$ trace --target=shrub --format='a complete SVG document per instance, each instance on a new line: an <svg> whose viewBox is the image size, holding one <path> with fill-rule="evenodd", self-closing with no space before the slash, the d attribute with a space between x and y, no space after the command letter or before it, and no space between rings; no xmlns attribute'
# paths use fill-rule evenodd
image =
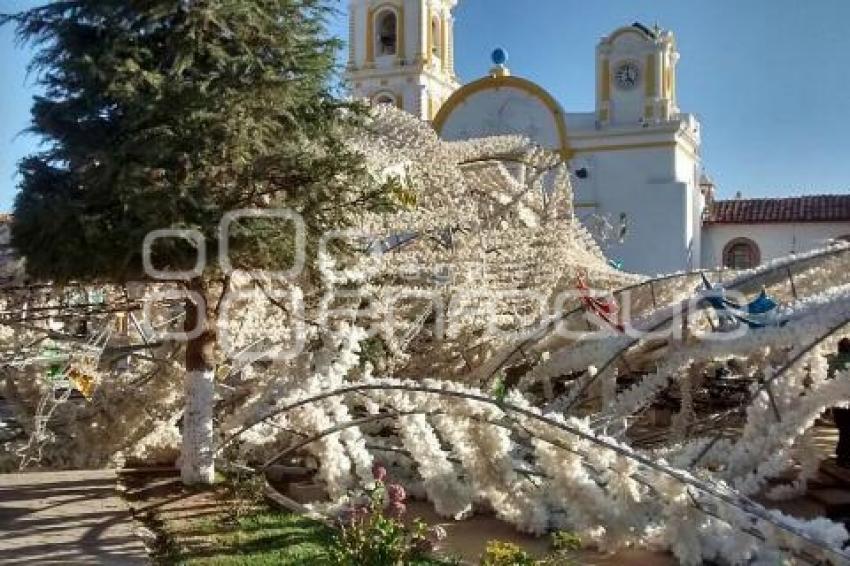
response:
<svg viewBox="0 0 850 566"><path fill-rule="evenodd" d="M417 518L409 527L401 521L406 511L406 492L400 484L385 484L387 472L383 466L376 465L373 471L375 487L343 509L338 518L340 529L331 552L331 563L341 566L398 566L426 558L435 550L436 545L447 536L441 527L428 528L426 524Z"/></svg>
<svg viewBox="0 0 850 566"><path fill-rule="evenodd" d="M502 541L489 541L481 560L481 566L537 566L537 561L524 551L517 544Z"/></svg>
<svg viewBox="0 0 850 566"><path fill-rule="evenodd" d="M580 537L576 534L570 531L559 531L551 534L552 542L552 546L553 550L559 553L580 551L583 545Z"/></svg>

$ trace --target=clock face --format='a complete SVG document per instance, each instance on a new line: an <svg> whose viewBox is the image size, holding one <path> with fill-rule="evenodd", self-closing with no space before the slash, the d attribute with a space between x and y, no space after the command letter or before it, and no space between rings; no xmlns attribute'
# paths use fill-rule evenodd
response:
<svg viewBox="0 0 850 566"><path fill-rule="evenodd" d="M617 87L623 90L629 90L634 88L638 84L640 77L640 70L637 64L630 61L620 63L615 72L615 80Z"/></svg>

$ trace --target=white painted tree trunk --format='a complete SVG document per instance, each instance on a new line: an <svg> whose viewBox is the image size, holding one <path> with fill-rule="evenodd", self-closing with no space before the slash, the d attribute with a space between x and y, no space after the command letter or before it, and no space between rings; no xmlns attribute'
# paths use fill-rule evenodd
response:
<svg viewBox="0 0 850 566"><path fill-rule="evenodd" d="M214 463L213 411L214 397L214 373L211 369L203 371L187 371L185 381L185 406L183 420L181 463L181 479L185 485L202 484L211 484L214 479L215 468Z"/></svg>
<svg viewBox="0 0 850 566"><path fill-rule="evenodd" d="M190 280L187 286L194 296L187 299L184 329L189 335L200 332L186 342L186 375L184 384L185 404L183 419L183 433L180 464L183 483L187 485L213 483L215 470L214 463L213 411L214 403L216 334L213 313L209 306L209 295L206 283L202 278Z"/></svg>

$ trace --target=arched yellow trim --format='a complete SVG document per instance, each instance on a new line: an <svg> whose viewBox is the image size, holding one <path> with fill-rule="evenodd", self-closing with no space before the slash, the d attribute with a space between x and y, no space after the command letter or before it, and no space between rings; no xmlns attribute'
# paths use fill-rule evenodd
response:
<svg viewBox="0 0 850 566"><path fill-rule="evenodd" d="M375 60L375 44L376 42L374 26L374 22L376 14L372 8L369 8L367 16L367 28L366 33L367 37L366 52L366 64L369 65L373 64Z"/></svg>
<svg viewBox="0 0 850 566"><path fill-rule="evenodd" d="M650 41L651 39L646 33L639 29L633 26L625 26L618 29L613 32L608 36L602 40L602 43L607 44L611 44L620 36L628 33L632 33L638 35L642 39L646 41Z"/></svg>
<svg viewBox="0 0 850 566"><path fill-rule="evenodd" d="M441 135L446 122L453 112L470 97L480 92L501 88L514 88L525 92L540 100L552 114L557 128L560 145L559 151L565 160L571 159L574 153L569 143L565 113L557 101L545 90L538 85L528 80L513 76L491 76L483 78L468 84L455 91L443 104L433 119L433 128Z"/></svg>

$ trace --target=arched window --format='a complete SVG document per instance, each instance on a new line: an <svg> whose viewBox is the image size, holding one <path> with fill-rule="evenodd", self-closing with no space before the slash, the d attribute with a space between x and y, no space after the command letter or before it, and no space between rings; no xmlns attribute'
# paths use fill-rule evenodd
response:
<svg viewBox="0 0 850 566"><path fill-rule="evenodd" d="M395 12L389 9L381 12L377 17L377 28L378 32L377 41L378 53L383 56L390 55L396 55L398 48L398 20Z"/></svg>
<svg viewBox="0 0 850 566"><path fill-rule="evenodd" d="M432 18L431 25L431 48L433 56L442 57L441 48L442 39L441 34L441 23L439 18L435 16Z"/></svg>
<svg viewBox="0 0 850 566"><path fill-rule="evenodd" d="M755 242L747 238L736 238L729 242L725 247L723 253L723 266L730 269L741 270L748 269L758 266L761 260L759 248Z"/></svg>
<svg viewBox="0 0 850 566"><path fill-rule="evenodd" d="M383 104L396 105L396 101L395 97L391 94L387 93L381 93L374 97L374 102L377 104Z"/></svg>

